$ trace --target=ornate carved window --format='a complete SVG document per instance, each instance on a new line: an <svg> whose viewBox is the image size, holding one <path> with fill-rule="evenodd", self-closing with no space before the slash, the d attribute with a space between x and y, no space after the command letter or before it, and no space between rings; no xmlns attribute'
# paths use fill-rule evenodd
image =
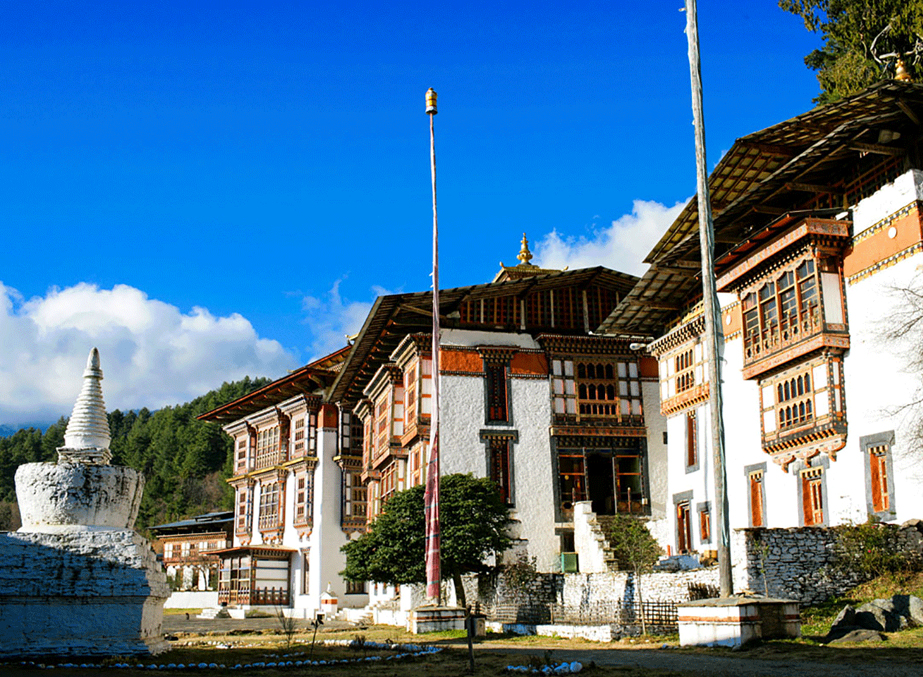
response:
<svg viewBox="0 0 923 677"><path fill-rule="evenodd" d="M814 258L803 258L778 272L756 289L746 294L742 299L745 363L753 362L823 331L824 322L819 305L818 280ZM831 314L842 325L842 301L839 290L834 285L829 291Z"/></svg>
<svg viewBox="0 0 923 677"><path fill-rule="evenodd" d="M659 359L659 372L661 413L665 416L671 416L700 404L708 399L708 379L707 366L701 336L704 331L704 319L701 316L674 330L651 345L651 352Z"/></svg>
<svg viewBox="0 0 923 677"><path fill-rule="evenodd" d="M837 355L820 355L760 381L762 417L762 447L785 467L796 457L806 459L822 451L834 458L837 450L843 446L846 436L846 409L841 358Z"/></svg>
<svg viewBox="0 0 923 677"><path fill-rule="evenodd" d="M367 508L367 490L362 481L361 474L354 472L346 472L344 475L344 503L345 523L350 524L355 523L360 520L364 522L366 518Z"/></svg>
<svg viewBox="0 0 923 677"><path fill-rule="evenodd" d="M280 426L275 425L270 427L259 430L257 434L256 457L256 469L262 469L274 466L281 462Z"/></svg>
<svg viewBox="0 0 923 677"><path fill-rule="evenodd" d="M639 372L637 363L600 357L596 358L552 359L552 385L554 413L560 415L574 415L577 421L584 419L610 419L616 422L640 421L643 414Z"/></svg>
<svg viewBox="0 0 923 677"><path fill-rule="evenodd" d="M277 529L280 525L280 499L281 495L280 482L274 480L261 484L260 491L259 522L259 530L262 532Z"/></svg>
<svg viewBox="0 0 923 677"><path fill-rule="evenodd" d="M307 525L313 522L313 473L309 471L301 471L295 475L295 506L294 525Z"/></svg>
<svg viewBox="0 0 923 677"><path fill-rule="evenodd" d="M411 424L416 423L417 415L417 375L418 373L416 364L412 364L406 371L404 376L406 423Z"/></svg>
<svg viewBox="0 0 923 677"><path fill-rule="evenodd" d="M248 435L245 434L238 437L235 444L236 452L236 470L237 474L241 474L247 472L247 449Z"/></svg>
<svg viewBox="0 0 923 677"><path fill-rule="evenodd" d="M297 415L293 417L292 426L292 449L291 458L299 458L304 456L306 452L305 415Z"/></svg>
<svg viewBox="0 0 923 677"><path fill-rule="evenodd" d="M487 397L487 423L509 423L507 365L501 362L485 362Z"/></svg>
<svg viewBox="0 0 923 677"><path fill-rule="evenodd" d="M235 532L238 534L249 534L252 509L252 489L245 485L237 487L235 519Z"/></svg>
<svg viewBox="0 0 923 677"><path fill-rule="evenodd" d="M361 455L363 447L363 423L360 417L354 413L346 412L340 412L340 453L347 455Z"/></svg>

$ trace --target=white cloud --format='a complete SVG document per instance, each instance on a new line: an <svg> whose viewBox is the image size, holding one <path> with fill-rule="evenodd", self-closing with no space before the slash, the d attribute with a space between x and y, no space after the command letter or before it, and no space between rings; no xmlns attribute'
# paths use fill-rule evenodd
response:
<svg viewBox="0 0 923 677"><path fill-rule="evenodd" d="M679 202L669 207L654 201L634 200L632 212L617 219L607 228L594 231L591 237L562 236L555 229L535 245L535 263L544 268L560 269L567 266L571 269L601 266L632 274L642 274L646 268L642 261L683 208L686 202Z"/></svg>
<svg viewBox="0 0 923 677"><path fill-rule="evenodd" d="M346 336L352 336L359 332L374 302L350 301L341 296L339 288L345 277L337 280L323 298L305 296L302 301L302 309L305 314L305 321L312 336L312 342L307 351L312 355L309 361L328 355L346 345ZM396 293L374 285L371 290L374 297Z"/></svg>
<svg viewBox="0 0 923 677"><path fill-rule="evenodd" d="M83 283L64 289L52 288L45 296L24 300L17 291L0 283L0 408L0 425L53 421L62 415L69 415L81 385L81 377L89 350L98 347L105 376L103 388L108 409L154 408L188 401L227 381L236 380L246 375L278 377L298 363L277 341L260 338L248 320L237 313L218 318L199 306L184 315L179 308L148 297L143 291L122 284L107 290Z"/></svg>

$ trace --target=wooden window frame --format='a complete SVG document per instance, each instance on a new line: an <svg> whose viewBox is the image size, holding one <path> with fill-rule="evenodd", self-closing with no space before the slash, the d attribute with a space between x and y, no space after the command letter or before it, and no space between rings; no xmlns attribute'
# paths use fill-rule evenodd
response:
<svg viewBox="0 0 923 677"><path fill-rule="evenodd" d="M257 441L255 461L255 467L259 470L272 467L278 465L281 461L281 427L278 422L272 425L262 428L258 430L256 435Z"/></svg>
<svg viewBox="0 0 923 677"><path fill-rule="evenodd" d="M742 322L745 363L754 362L824 330L824 310L821 297L821 265L812 254L806 254L779 270L765 275L758 284L752 286L741 295ZM843 303L841 298L839 304L842 309Z"/></svg>
<svg viewBox="0 0 923 677"><path fill-rule="evenodd" d="M307 469L295 473L293 481L295 490L294 505L294 515L293 524L299 526L305 526L313 523L313 470Z"/></svg>
<svg viewBox="0 0 923 677"><path fill-rule="evenodd" d="M828 522L829 512L826 488L826 476L824 464L801 468L798 474L799 488L799 497L801 505L800 518L801 526L810 527L816 527L827 526Z"/></svg>
<svg viewBox="0 0 923 677"><path fill-rule="evenodd" d="M744 473L747 479L748 505L748 527L753 528L766 528L766 498L765 483L766 463L761 463L744 467Z"/></svg>
<svg viewBox="0 0 923 677"><path fill-rule="evenodd" d="M280 508L283 494L282 484L277 478L260 484L260 501L258 519L258 528L261 533L277 530L283 526L283 519Z"/></svg>
<svg viewBox="0 0 923 677"><path fill-rule="evenodd" d="M674 497L677 554L691 554L694 550L692 526L692 504L691 497L678 499Z"/></svg>
<svg viewBox="0 0 923 677"><path fill-rule="evenodd" d="M699 429L696 410L687 410L684 415L685 429L685 467L686 473L697 471L700 466L699 451Z"/></svg>
<svg viewBox="0 0 923 677"><path fill-rule="evenodd" d="M513 505L512 459L511 442L510 438L492 438L488 441L489 453L489 475L496 485L505 503Z"/></svg>
<svg viewBox="0 0 923 677"><path fill-rule="evenodd" d="M479 437L485 446L485 462L488 476L496 483L499 491L508 505L515 506L515 479L514 444L518 443L518 432L509 430L501 431L494 429L481 430Z"/></svg>
<svg viewBox="0 0 923 677"><path fill-rule="evenodd" d="M486 395L485 415L487 424L511 424L510 388L508 363L490 360L484 360Z"/></svg>
<svg viewBox="0 0 923 677"><path fill-rule="evenodd" d="M833 423L845 429L846 419L846 407L842 357L836 353L812 357L770 377L759 380L760 394L762 443L764 447L774 447L782 442L809 435L815 429Z"/></svg>
<svg viewBox="0 0 923 677"><path fill-rule="evenodd" d="M700 544L708 544L712 543L712 532L711 505L710 501L697 504L697 511L699 519L699 538Z"/></svg>
<svg viewBox="0 0 923 677"><path fill-rule="evenodd" d="M894 430L860 437L860 447L863 451L865 470L865 483L868 514L882 521L888 521L896 518L895 478L893 464L893 448L895 437Z"/></svg>

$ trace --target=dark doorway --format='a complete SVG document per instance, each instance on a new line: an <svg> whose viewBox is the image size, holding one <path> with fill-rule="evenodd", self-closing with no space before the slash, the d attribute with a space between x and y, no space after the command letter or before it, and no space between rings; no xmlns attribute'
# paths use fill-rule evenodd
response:
<svg viewBox="0 0 923 677"><path fill-rule="evenodd" d="M589 498L592 503L592 510L599 515L611 515L615 513L613 462L611 456L597 453L587 453L586 460L586 470Z"/></svg>

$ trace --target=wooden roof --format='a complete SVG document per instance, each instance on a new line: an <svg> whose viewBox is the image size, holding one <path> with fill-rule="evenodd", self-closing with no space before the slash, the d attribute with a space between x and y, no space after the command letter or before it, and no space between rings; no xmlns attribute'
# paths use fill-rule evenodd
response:
<svg viewBox="0 0 923 677"><path fill-rule="evenodd" d="M349 353L351 347L347 346L314 362L293 371L287 375L268 384L244 396L206 413L199 415L198 420L228 423L238 420L272 405L281 403L299 394L318 395L334 381Z"/></svg>
<svg viewBox="0 0 923 677"><path fill-rule="evenodd" d="M330 402L356 402L362 399L362 391L381 364L387 361L394 350L408 334L432 331L432 291L378 297L355 341L351 351L328 395ZM523 298L531 293L566 287L585 289L594 284L615 292L622 297L637 283L637 277L601 267L566 271L556 271L459 288L440 290L440 323L443 328L456 328L462 325L453 316L464 302L505 296ZM509 325L504 331L520 331L519 326Z"/></svg>
<svg viewBox="0 0 923 677"><path fill-rule="evenodd" d="M784 214L830 215L831 211L845 211L844 203L859 196L845 195L845 185L874 163L895 158L912 158L920 167L917 152L923 116L923 85L887 80L853 96L813 110L737 140L708 178L715 230L715 256L716 260ZM645 259L650 269L599 328L601 332L655 335L662 332L670 320L701 297L697 199L693 197ZM825 198L830 209L816 210L819 195Z"/></svg>

